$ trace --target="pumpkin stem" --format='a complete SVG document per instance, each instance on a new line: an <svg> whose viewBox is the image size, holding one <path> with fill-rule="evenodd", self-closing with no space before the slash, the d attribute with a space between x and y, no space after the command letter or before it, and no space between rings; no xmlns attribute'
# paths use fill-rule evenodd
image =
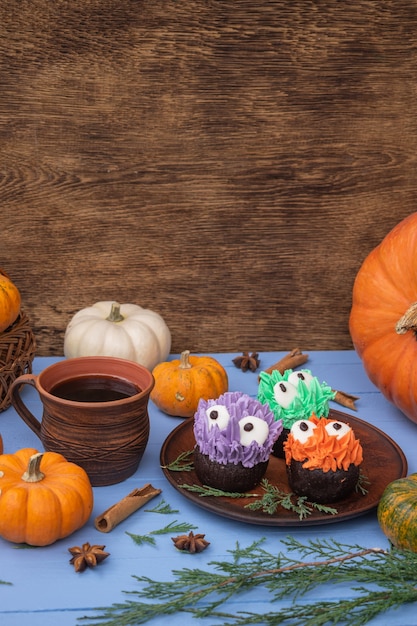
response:
<svg viewBox="0 0 417 626"><path fill-rule="evenodd" d="M117 302L113 302L111 306L111 310L109 316L105 319L107 320L115 323L123 321L124 319L123 315L121 315L120 310L121 305Z"/></svg>
<svg viewBox="0 0 417 626"><path fill-rule="evenodd" d="M31 456L28 463L28 466L21 478L26 482L34 483L35 482L39 482L45 478L45 476L40 470L40 464L43 457L43 453L38 453Z"/></svg>
<svg viewBox="0 0 417 626"><path fill-rule="evenodd" d="M179 368L182 369L188 369L192 368L192 366L189 360L190 352L189 350L186 350L181 353L180 358L180 363Z"/></svg>
<svg viewBox="0 0 417 626"><path fill-rule="evenodd" d="M406 312L396 324L395 329L398 334L405 334L409 330L417 331L417 301L410 306Z"/></svg>

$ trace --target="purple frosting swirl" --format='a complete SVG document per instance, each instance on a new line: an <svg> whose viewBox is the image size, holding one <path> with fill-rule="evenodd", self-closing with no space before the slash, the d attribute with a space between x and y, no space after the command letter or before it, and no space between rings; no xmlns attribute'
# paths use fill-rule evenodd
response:
<svg viewBox="0 0 417 626"><path fill-rule="evenodd" d="M194 419L194 433L197 444L202 454L208 455L211 460L223 464L231 463L236 464L241 463L246 467L252 467L257 464L268 460L274 444L282 430L282 420L275 420L274 415L268 405L264 404L242 392L227 392L216 399L200 400ZM261 444L254 440L248 445L241 444L241 438L239 421L248 416L257 418L267 425L268 433L266 439ZM225 406L229 416L226 428L220 428L217 423L210 424L208 413L210 409L217 406Z"/></svg>

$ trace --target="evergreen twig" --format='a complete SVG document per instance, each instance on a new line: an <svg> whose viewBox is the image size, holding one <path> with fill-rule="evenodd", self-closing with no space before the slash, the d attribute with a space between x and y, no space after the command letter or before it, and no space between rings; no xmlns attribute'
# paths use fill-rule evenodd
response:
<svg viewBox="0 0 417 626"><path fill-rule="evenodd" d="M126 534L131 537L134 542L138 545L143 545L145 542L151 545L155 545L155 541L154 536L159 535L173 533L184 533L188 532L197 528L197 527L191 524L187 523L179 523L175 520L176 521L171 522L166 526L160 529L154 530L144 535L140 535L136 534L126 531Z"/></svg>
<svg viewBox="0 0 417 626"><path fill-rule="evenodd" d="M139 591L128 592L136 599L98 609L102 614L80 618L104 626L116 626L144 624L161 615L171 615L177 613L191 613L196 619L209 616L219 620L225 626L243 626L251 624L274 626L287 623L293 626L324 626L328 624L359 626L366 624L374 617L394 607L417 601L417 590L415 583L417 564L417 553L393 549L387 550L342 544L331 539L316 539L304 544L289 536L283 543L287 548L287 553L272 554L262 548L263 539L254 542L245 549L238 545L230 552L232 560L211 562L212 570L186 569L172 571L174 579L168 582L155 581L145 576L133 577L144 587ZM270 595L270 601L293 600L291 604L285 603L279 611L260 614L244 611L231 613L220 611L219 607L225 608L228 599L258 587L263 587ZM306 592L336 583L352 583L348 598L340 598L335 601L296 602ZM297 557L290 556L295 550Z"/></svg>
<svg viewBox="0 0 417 626"><path fill-rule="evenodd" d="M157 535L173 533L183 533L188 532L191 530L195 530L197 527L189 523L183 522L179 523L175 520L176 521L171 522L165 527L158 530L155 530L150 534Z"/></svg>
<svg viewBox="0 0 417 626"><path fill-rule="evenodd" d="M320 512L332 515L337 514L337 509L326 505L308 501L306 497L300 496L280 490L277 486L272 485L267 479L263 479L261 483L264 493L261 499L247 504L245 508L252 510L261 510L271 515L275 514L279 506L285 509L296 513L301 521L310 515L314 509Z"/></svg>
<svg viewBox="0 0 417 626"><path fill-rule="evenodd" d="M214 496L215 497L227 497L235 499L240 498L259 497L259 494L253 493L231 492L225 491L220 489L205 485L201 486L196 484L182 484L178 487L196 493L202 497Z"/></svg>
<svg viewBox="0 0 417 626"><path fill-rule="evenodd" d="M187 471L191 471L194 469L193 456L193 450L188 450L183 452L175 459L170 463L168 465L162 466L164 469L168 469L170 471L176 471L180 472Z"/></svg>
<svg viewBox="0 0 417 626"><path fill-rule="evenodd" d="M368 492L366 485L370 485L370 481L366 475L360 470L359 477L358 481L356 485L355 490L357 493L360 493L365 496Z"/></svg>
<svg viewBox="0 0 417 626"><path fill-rule="evenodd" d="M161 514L170 514L179 513L179 510L172 509L170 505L163 498L154 508L150 509L144 509L145 512L149 512Z"/></svg>
<svg viewBox="0 0 417 626"><path fill-rule="evenodd" d="M293 493L280 490L277 486L272 485L266 478L261 481L261 486L264 491L262 498L258 493L247 492L243 493L239 492L229 492L225 491L205 485L189 484L181 484L179 487L195 493L202 497L227 497L235 499L242 498L259 498L259 499L244 506L252 510L261 510L266 513L271 515L275 514L278 507L280 506L297 514L301 520L311 514L314 509L324 513L333 515L337 514L337 509L321 504L308 501L305 496L296 496Z"/></svg>

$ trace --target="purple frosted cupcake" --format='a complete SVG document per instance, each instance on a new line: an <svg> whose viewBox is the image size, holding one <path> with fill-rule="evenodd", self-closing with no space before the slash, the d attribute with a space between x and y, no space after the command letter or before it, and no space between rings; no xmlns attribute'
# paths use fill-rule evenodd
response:
<svg viewBox="0 0 417 626"><path fill-rule="evenodd" d="M216 399L200 400L194 419L194 433L196 441L194 452L194 468L199 479L203 484L225 491L244 492L258 485L265 474L272 449L282 430L282 420L277 420L269 407L241 392L227 392Z"/></svg>

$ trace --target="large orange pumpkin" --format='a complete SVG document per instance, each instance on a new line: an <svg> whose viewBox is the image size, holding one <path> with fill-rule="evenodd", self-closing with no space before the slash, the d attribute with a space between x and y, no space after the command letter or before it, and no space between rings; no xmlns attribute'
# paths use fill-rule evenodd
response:
<svg viewBox="0 0 417 626"><path fill-rule="evenodd" d="M12 324L13 324L19 315L21 303L21 298L19 290L17 288L7 275L0 269L0 332L2 332Z"/></svg>
<svg viewBox="0 0 417 626"><path fill-rule="evenodd" d="M417 423L417 213L413 213L397 225L367 257L363 263L355 279L349 325L353 344L362 361L370 380L378 387L385 397L400 409L411 420Z"/></svg>
<svg viewBox="0 0 417 626"><path fill-rule="evenodd" d="M86 472L76 464L67 461L62 455L52 452L40 453L31 448L23 448L15 453L0 455L0 536L9 541L17 543L25 543L35 546L45 546L67 536L84 525L89 519L93 505L93 491Z"/></svg>
<svg viewBox="0 0 417 626"><path fill-rule="evenodd" d="M164 412L172 416L187 417L193 416L197 408L200 399L206 399L216 398L228 390L228 379L226 371L220 363L212 357L206 356L190 356L189 350L181 353L180 359L160 363L153 370L155 384L150 396L154 403Z"/></svg>

